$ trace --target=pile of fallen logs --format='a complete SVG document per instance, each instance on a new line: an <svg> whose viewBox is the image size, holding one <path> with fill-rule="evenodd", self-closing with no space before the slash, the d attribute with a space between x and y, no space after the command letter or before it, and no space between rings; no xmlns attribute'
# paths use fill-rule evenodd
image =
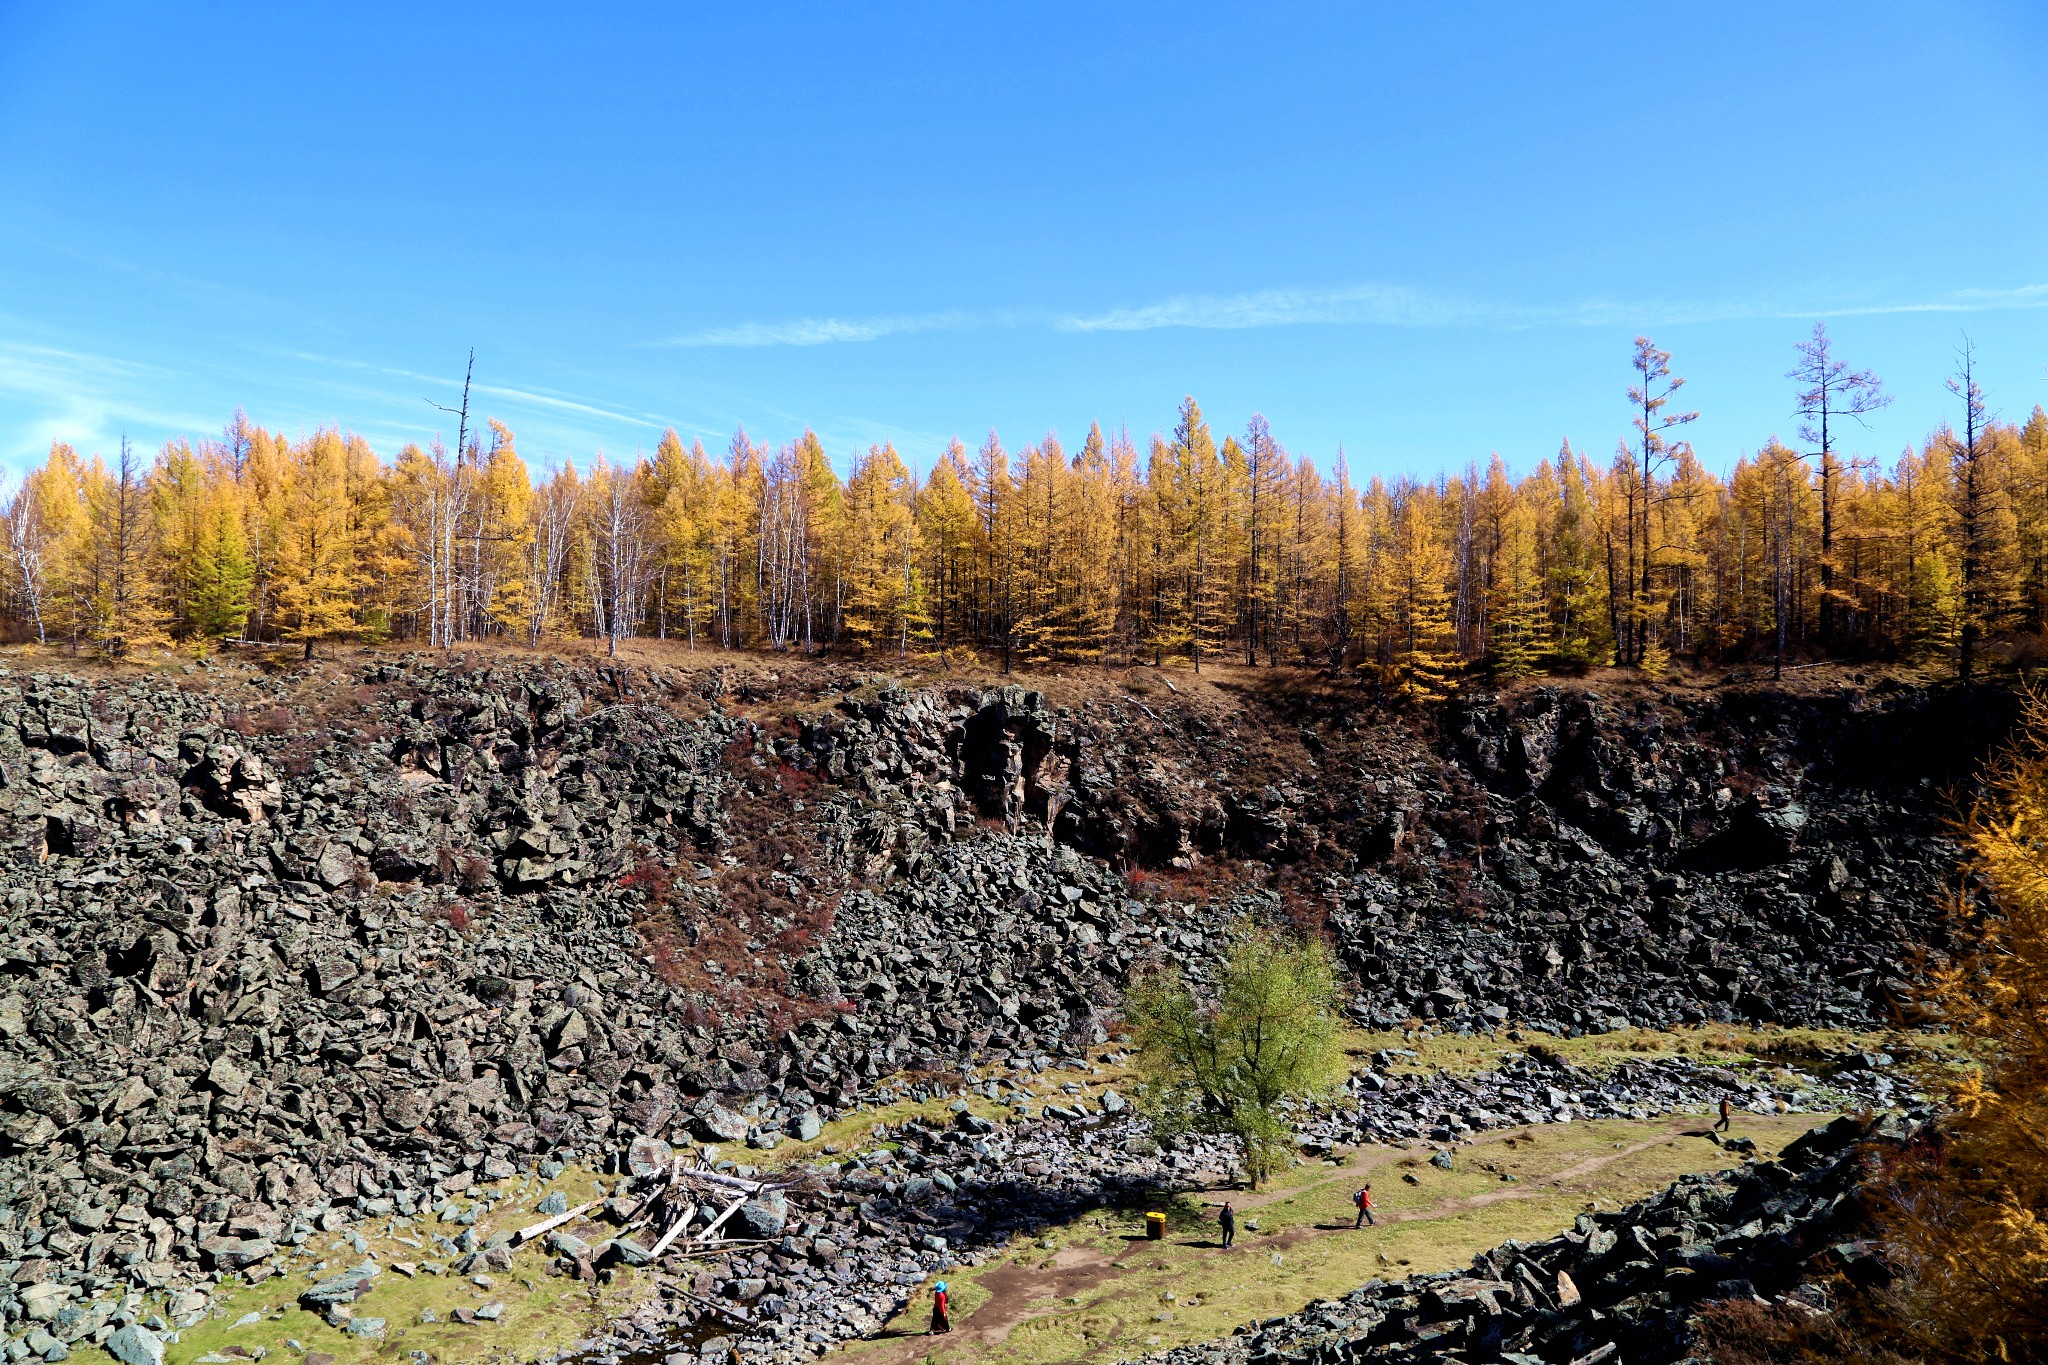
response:
<svg viewBox="0 0 2048 1365"><path fill-rule="evenodd" d="M795 1175L770 1180L750 1179L689 1163L679 1154L659 1165L634 1161L635 1174L625 1187L627 1192L608 1201L593 1199L518 1230L511 1241L515 1247L526 1245L610 1203L609 1216L623 1225L613 1239L624 1257L638 1264L653 1264L670 1255L683 1259L724 1256L737 1252L750 1252L772 1244L770 1238L731 1235L727 1227L748 1202L772 1191L787 1191L804 1184L805 1176ZM627 1239L649 1227L660 1230L657 1242L645 1253Z"/></svg>
<svg viewBox="0 0 2048 1365"><path fill-rule="evenodd" d="M766 1245L766 1240L727 1238L722 1230L746 1202L770 1188L767 1183L733 1176L700 1167L685 1167L680 1156L671 1163L664 1182L648 1196L648 1206L658 1205L665 1227L650 1254L656 1262L672 1248L682 1257L717 1255ZM723 1207L699 1230L689 1231L700 1210L720 1202Z"/></svg>

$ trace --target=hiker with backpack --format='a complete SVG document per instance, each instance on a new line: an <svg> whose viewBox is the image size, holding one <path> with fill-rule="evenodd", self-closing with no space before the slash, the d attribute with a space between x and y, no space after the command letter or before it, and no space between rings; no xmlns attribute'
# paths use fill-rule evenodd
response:
<svg viewBox="0 0 2048 1365"><path fill-rule="evenodd" d="M1354 1225L1354 1229L1365 1226L1376 1226L1376 1219L1374 1215L1371 1187L1368 1182L1355 1192L1353 1201L1358 1211Z"/></svg>

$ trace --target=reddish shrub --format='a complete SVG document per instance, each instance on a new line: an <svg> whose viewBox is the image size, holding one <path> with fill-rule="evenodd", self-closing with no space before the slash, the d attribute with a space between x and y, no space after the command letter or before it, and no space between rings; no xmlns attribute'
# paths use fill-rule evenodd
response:
<svg viewBox="0 0 2048 1365"><path fill-rule="evenodd" d="M494 883L495 878L491 863L486 859L473 853L463 855L458 861L458 869L461 883L464 889L473 893L484 890Z"/></svg>
<svg viewBox="0 0 2048 1365"><path fill-rule="evenodd" d="M1722 783L1736 798L1747 798L1761 790L1766 784L1764 779L1756 775L1737 769L1732 769L1723 776Z"/></svg>
<svg viewBox="0 0 2048 1365"><path fill-rule="evenodd" d="M1295 933L1306 940L1320 940L1333 949L1336 945L1327 902L1305 894L1289 885L1279 889L1283 914Z"/></svg>
<svg viewBox="0 0 2048 1365"><path fill-rule="evenodd" d="M688 988L717 1017L758 1017L778 1029L790 1028L825 1011L825 1004L801 994L789 977L789 964L830 931L839 903L839 894L819 889L830 873L816 846L808 822L788 809L797 794L815 784L815 778L785 763L756 768L751 760L756 747L752 733L744 733L727 748L728 791L726 851L734 862L718 869L709 884L717 893L716 911L711 913L696 896L679 893L673 867L644 851L620 882L643 893L636 924L646 957L665 981Z"/></svg>

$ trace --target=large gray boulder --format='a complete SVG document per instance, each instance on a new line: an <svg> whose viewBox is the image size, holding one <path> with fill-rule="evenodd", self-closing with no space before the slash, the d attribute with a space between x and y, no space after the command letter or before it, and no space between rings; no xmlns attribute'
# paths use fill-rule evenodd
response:
<svg viewBox="0 0 2048 1365"><path fill-rule="evenodd" d="M737 1218L753 1237L771 1239L782 1236L789 1219L789 1207L787 1199L781 1191L772 1189L764 1191L741 1206Z"/></svg>
<svg viewBox="0 0 2048 1365"><path fill-rule="evenodd" d="M655 1137L641 1136L634 1139L629 1145L627 1153L627 1165L632 1175L643 1178L653 1176L666 1170L673 1159L673 1150L667 1142Z"/></svg>
<svg viewBox="0 0 2048 1365"><path fill-rule="evenodd" d="M164 1365L164 1344L156 1334L142 1324L130 1324L115 1331L104 1344L105 1351L122 1365Z"/></svg>
<svg viewBox="0 0 2048 1365"><path fill-rule="evenodd" d="M698 1105L693 1114L693 1132L706 1141L731 1143L745 1141L750 1127L747 1119L714 1101L706 1100Z"/></svg>
<svg viewBox="0 0 2048 1365"><path fill-rule="evenodd" d="M138 1322L131 1322L106 1340L106 1353L124 1365L164 1365L164 1338Z"/></svg>
<svg viewBox="0 0 2048 1365"><path fill-rule="evenodd" d="M369 1293L380 1268L373 1262L365 1262L317 1282L299 1295L299 1303L308 1310L317 1312L339 1305L351 1303Z"/></svg>

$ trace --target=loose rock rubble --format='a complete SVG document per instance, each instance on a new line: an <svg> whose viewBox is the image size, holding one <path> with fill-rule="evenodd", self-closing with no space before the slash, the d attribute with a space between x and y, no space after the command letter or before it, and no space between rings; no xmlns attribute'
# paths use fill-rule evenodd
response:
<svg viewBox="0 0 2048 1365"><path fill-rule="evenodd" d="M1928 693L1612 702L1564 687L1452 707L1440 725L1248 702L1235 714L1096 691L1063 708L1024 688L915 690L819 668L762 691L713 675L542 661L475 667L372 655L298 675L229 668L130 679L0 676L0 973L0 1313L14 1334L143 1345L136 1290L189 1317L219 1274L256 1274L315 1235L646 1139L768 1145L816 1126L905 1070L938 1076L971 1064L1043 1065L1108 1038L1118 988L1137 964L1168 957L1205 972L1240 912L1331 927L1357 980L1357 1018L1467 1029L1511 1022L1563 1032L1707 1019L1872 1025L1888 1015L1910 944L1940 942L1943 791L1994 733L1997 704L1962 714ZM1593 1082L1529 1070L1480 1095L1445 1079L1376 1118L1317 1117L1310 1142L1422 1137L1599 1108ZM1046 1167L1097 1200L1107 1179L1171 1174L1106 1138ZM1624 1083L1640 1108L1693 1101L1685 1082L1652 1067ZM1014 1217L1045 1220L1069 1206L1033 1184Z"/></svg>
<svg viewBox="0 0 2048 1365"><path fill-rule="evenodd" d="M1541 1243L1507 1243L1477 1257L1468 1271L1422 1275L1392 1283L1370 1283L1340 1300L1318 1302L1296 1314L1266 1320L1224 1341L1182 1347L1143 1358L1154 1365L1346 1365L1350 1362L1499 1361L1509 1365L1599 1365L1603 1360L1662 1365L1685 1358L1692 1337L1686 1321L1699 1306L1718 1299L1809 1295L1808 1280L1824 1267L1863 1276L1884 1274L1863 1236L1867 1229L1857 1192L1869 1159L1864 1143L1900 1144L1914 1129L1905 1118L1872 1123L1847 1117L1796 1140L1776 1161L1682 1179L1655 1196L1615 1212L1582 1215L1572 1230Z"/></svg>

